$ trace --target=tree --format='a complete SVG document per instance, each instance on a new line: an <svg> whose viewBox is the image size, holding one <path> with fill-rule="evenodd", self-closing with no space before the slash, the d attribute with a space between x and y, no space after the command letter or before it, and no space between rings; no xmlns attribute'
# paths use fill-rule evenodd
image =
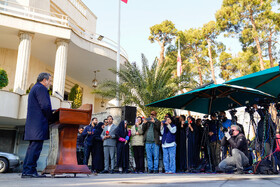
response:
<svg viewBox="0 0 280 187"><path fill-rule="evenodd" d="M207 66L207 62L205 61L203 51L205 46L203 46L203 39L202 30L200 29L194 29L192 28L183 32L182 31L178 32L178 36L180 37L181 48L182 53L187 60L188 61L184 63L188 63L191 69L191 71L197 74L199 78L199 84L203 86L204 81L203 80L203 75L207 75L208 74L204 72L208 72L208 68L201 68Z"/></svg>
<svg viewBox="0 0 280 187"><path fill-rule="evenodd" d="M270 65L270 67L274 67L275 57L276 59L276 44L278 44L278 40L280 28L279 29L280 23L279 25L280 21L279 17L280 15L279 13L276 13L270 10L263 12L263 19L259 20L259 24L262 29L261 30L260 34L263 42L263 46L268 46L265 48L265 52L267 56L268 54Z"/></svg>
<svg viewBox="0 0 280 187"><path fill-rule="evenodd" d="M214 61L218 51L220 51L224 49L223 44L221 43L216 42L217 37L219 34L219 32L217 28L216 29L216 25L215 21L211 21L206 24L204 24L202 28L203 42L202 44L207 48L207 50L209 61L211 71L212 79L216 85L217 82L216 81L214 67Z"/></svg>
<svg viewBox="0 0 280 187"><path fill-rule="evenodd" d="M8 84L8 77L6 71L4 69L0 68L0 89L1 89L7 86Z"/></svg>
<svg viewBox="0 0 280 187"><path fill-rule="evenodd" d="M142 66L140 69L135 62L133 63L126 62L119 72L120 82L119 89L120 97L122 100L122 105L130 104L131 105L137 106L143 116L149 116L150 112L156 108L151 107L147 107L144 105L169 97L174 96L178 91L187 86L184 84L179 84L183 78L178 78L172 75L173 67L165 62L159 64L156 59L150 67L149 66L147 60L142 53ZM117 87L116 82L108 80L100 84L93 92L94 94L98 94L108 98L115 98ZM116 70L111 69L109 70L115 74L117 74Z"/></svg>
<svg viewBox="0 0 280 187"><path fill-rule="evenodd" d="M182 70L180 82L184 82L185 87L188 91L188 89L192 89L198 86L199 86L199 84L196 79L197 73L196 71L193 71L193 69L197 69L196 66L189 61L189 55L186 51L188 50L183 50L182 46L181 45L183 45L180 39L181 57L182 65L182 67L181 65ZM167 48L166 56L165 60L167 64L171 65L173 68L173 73L175 77L177 74L177 66L178 48L179 44L178 46L179 38L177 41L176 39L175 45L169 45Z"/></svg>
<svg viewBox="0 0 280 187"><path fill-rule="evenodd" d="M224 0L221 9L216 12L216 18L218 26L222 31L227 31L230 35L234 34L239 36L243 35L243 37L246 35L251 37L255 43L250 43L256 45L259 62L260 68L262 70L264 70L264 64L262 51L260 39L260 29L262 29L258 22L263 19L263 13L271 10L271 4L272 0L265 0L267 1L259 0ZM246 34L243 33L246 32Z"/></svg>
<svg viewBox="0 0 280 187"><path fill-rule="evenodd" d="M82 88L77 84L75 84L71 89L69 95L69 100L72 101L73 101L72 106L72 108L79 108L82 104L82 96L83 96L82 92Z"/></svg>
<svg viewBox="0 0 280 187"><path fill-rule="evenodd" d="M160 51L160 57L158 62L161 64L164 60L164 56L165 48L166 45L171 43L171 42L174 38L176 36L177 30L172 22L173 21L166 20L162 22L162 23L154 25L155 26L150 27L150 34L149 39L153 44L156 40L160 46L161 50Z"/></svg>
<svg viewBox="0 0 280 187"><path fill-rule="evenodd" d="M220 76L222 78L226 81L231 80L229 79L235 78L249 74L259 71L260 71L260 68L257 61L258 57L253 51L256 50L252 47L245 51L239 52L238 55L234 56L231 54L226 52L222 52L219 58L221 71ZM268 64L266 64L265 68L268 68Z"/></svg>

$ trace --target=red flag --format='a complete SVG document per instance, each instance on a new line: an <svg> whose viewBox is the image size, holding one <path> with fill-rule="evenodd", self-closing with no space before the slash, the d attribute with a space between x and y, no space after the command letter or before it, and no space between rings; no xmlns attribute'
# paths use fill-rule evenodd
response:
<svg viewBox="0 0 280 187"><path fill-rule="evenodd" d="M182 72L182 64L180 52L180 44L178 45L178 49L177 64L177 76L180 77ZM180 40L179 41L180 43Z"/></svg>
<svg viewBox="0 0 280 187"><path fill-rule="evenodd" d="M120 0L127 4L128 0Z"/></svg>

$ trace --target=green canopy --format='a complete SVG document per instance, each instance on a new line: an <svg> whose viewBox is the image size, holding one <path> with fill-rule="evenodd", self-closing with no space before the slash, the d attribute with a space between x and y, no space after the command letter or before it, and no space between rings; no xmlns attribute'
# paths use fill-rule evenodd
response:
<svg viewBox="0 0 280 187"><path fill-rule="evenodd" d="M243 106L250 105L257 103L259 98L260 99L268 98L271 99L275 97L260 91L254 89L237 86L224 84L212 84L205 87L187 92L182 94L148 104L145 106L160 107L169 108L182 109L208 114L219 111L226 110Z"/></svg>
<svg viewBox="0 0 280 187"><path fill-rule="evenodd" d="M224 84L228 84L242 86L248 87L263 91L264 92L272 95L276 97L280 94L280 76L279 65L275 67L271 68L261 71L244 76L225 82Z"/></svg>

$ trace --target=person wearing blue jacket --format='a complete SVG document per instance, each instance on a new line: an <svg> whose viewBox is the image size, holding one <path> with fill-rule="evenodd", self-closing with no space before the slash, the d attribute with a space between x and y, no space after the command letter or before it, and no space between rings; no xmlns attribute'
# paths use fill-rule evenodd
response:
<svg viewBox="0 0 280 187"><path fill-rule="evenodd" d="M94 127L97 125L98 121L96 117L92 118L92 121L90 125L86 126L82 134L82 135L84 138L84 165L88 165L88 162L90 154L91 154L92 157L93 158L94 154L94 147L93 143L94 139L95 129ZM92 159L92 169L94 168L93 163L94 165L93 159Z"/></svg>
<svg viewBox="0 0 280 187"><path fill-rule="evenodd" d="M37 79L37 83L33 86L29 94L28 99L27 115L25 127L24 140L29 141L29 145L26 154L23 165L23 169L21 177L24 178L32 178L45 177L45 175L39 175L36 168L39 157L42 150L44 140L49 139L49 122L52 116L52 108L49 94L48 90L51 84L51 75L48 73L40 73Z"/></svg>
<svg viewBox="0 0 280 187"><path fill-rule="evenodd" d="M165 122L161 122L161 126L160 130L162 135L162 142L163 156L163 160L165 169L165 173L168 174L175 173L176 171L176 141L175 143L176 137L176 133L177 129L176 125L172 123L172 119L169 117L167 117Z"/></svg>

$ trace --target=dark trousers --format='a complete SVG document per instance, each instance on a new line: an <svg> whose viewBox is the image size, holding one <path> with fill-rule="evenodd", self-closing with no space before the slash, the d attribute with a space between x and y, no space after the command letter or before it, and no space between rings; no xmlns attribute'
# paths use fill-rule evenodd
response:
<svg viewBox="0 0 280 187"><path fill-rule="evenodd" d="M91 163L92 167L93 168L94 168L93 164L94 146L92 145L85 145L84 148L84 165L87 165L88 167L88 162L90 154L91 154L92 158L92 165Z"/></svg>
<svg viewBox="0 0 280 187"><path fill-rule="evenodd" d="M84 159L84 148L82 147L77 147L77 151L76 152L78 165L83 165Z"/></svg>
<svg viewBox="0 0 280 187"><path fill-rule="evenodd" d="M139 172L144 172L144 146L133 146L134 157L136 165L136 171Z"/></svg>
<svg viewBox="0 0 280 187"><path fill-rule="evenodd" d="M36 171L37 163L37 162L39 158L40 154L42 150L44 140L32 140L28 142L30 143L29 144L28 149L27 148L26 154L23 165L23 169L22 174L37 174L37 169Z"/></svg>
<svg viewBox="0 0 280 187"><path fill-rule="evenodd" d="M122 167L123 169L123 171L125 171L129 169L129 145L122 142L118 142L117 145L117 165L118 167Z"/></svg>

